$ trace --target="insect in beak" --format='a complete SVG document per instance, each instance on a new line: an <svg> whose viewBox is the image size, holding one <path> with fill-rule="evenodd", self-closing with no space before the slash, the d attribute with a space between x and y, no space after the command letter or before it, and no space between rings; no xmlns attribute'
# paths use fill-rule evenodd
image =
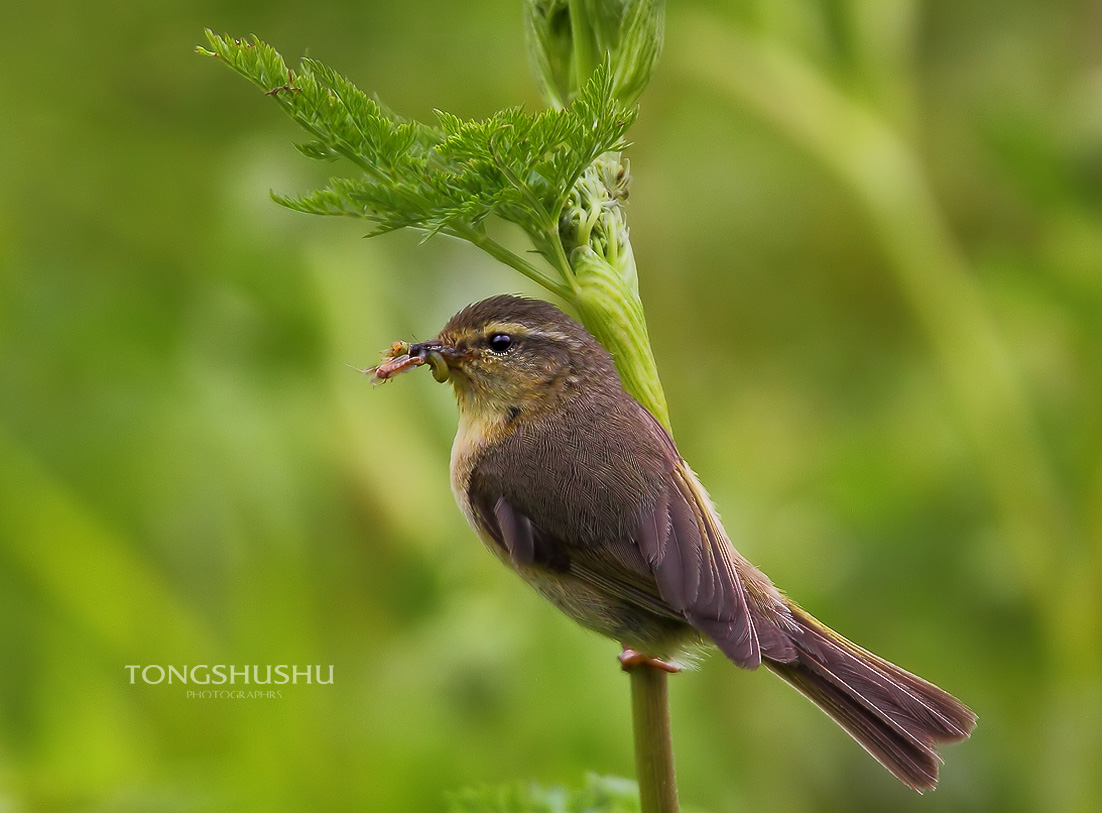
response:
<svg viewBox="0 0 1102 813"><path fill-rule="evenodd" d="M392 344L382 364L364 371L371 374L374 382L384 382L397 375L422 365L429 364L435 380L442 383L448 380L450 373L446 356L454 356L452 349L444 346L438 339L426 342L411 345L404 342L396 342Z"/></svg>

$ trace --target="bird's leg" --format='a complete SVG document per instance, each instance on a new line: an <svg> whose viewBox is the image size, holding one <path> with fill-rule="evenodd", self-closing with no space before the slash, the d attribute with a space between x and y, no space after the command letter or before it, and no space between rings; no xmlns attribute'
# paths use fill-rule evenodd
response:
<svg viewBox="0 0 1102 813"><path fill-rule="evenodd" d="M669 673L677 673L683 668L673 663L658 659L629 648L624 648L618 657L623 671L629 672L641 666L648 667Z"/></svg>

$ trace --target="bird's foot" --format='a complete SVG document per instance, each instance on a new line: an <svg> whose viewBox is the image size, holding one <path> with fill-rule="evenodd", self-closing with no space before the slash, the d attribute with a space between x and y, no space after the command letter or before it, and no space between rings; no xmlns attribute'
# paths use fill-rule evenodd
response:
<svg viewBox="0 0 1102 813"><path fill-rule="evenodd" d="M652 657L629 648L625 648L618 656L623 671L628 672L640 667L644 666L669 673L678 673L683 668L675 664Z"/></svg>

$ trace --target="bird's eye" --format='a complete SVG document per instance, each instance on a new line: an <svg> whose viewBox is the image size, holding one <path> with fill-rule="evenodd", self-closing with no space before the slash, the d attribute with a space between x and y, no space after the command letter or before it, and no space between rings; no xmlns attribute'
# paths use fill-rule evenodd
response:
<svg viewBox="0 0 1102 813"><path fill-rule="evenodd" d="M489 348L493 353L503 354L509 351L513 345L513 338L507 334L499 333L491 336L488 341Z"/></svg>

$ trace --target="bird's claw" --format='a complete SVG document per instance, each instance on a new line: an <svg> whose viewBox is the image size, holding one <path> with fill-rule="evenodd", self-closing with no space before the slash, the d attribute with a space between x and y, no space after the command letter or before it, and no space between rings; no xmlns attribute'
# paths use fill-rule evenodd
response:
<svg viewBox="0 0 1102 813"><path fill-rule="evenodd" d="M630 672L637 668L643 666L670 673L676 673L681 671L681 667L673 663L658 659L626 647L618 656L623 671Z"/></svg>

